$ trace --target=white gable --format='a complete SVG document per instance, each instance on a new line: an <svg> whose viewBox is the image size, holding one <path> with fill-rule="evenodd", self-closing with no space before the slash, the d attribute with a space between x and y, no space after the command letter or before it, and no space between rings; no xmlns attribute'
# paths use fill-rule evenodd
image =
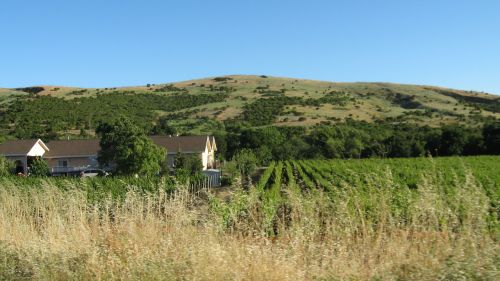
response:
<svg viewBox="0 0 500 281"><path fill-rule="evenodd" d="M206 152L211 150L212 148L211 149L211 145L208 135L207 137L207 142L206 140L205 150Z"/></svg>
<svg viewBox="0 0 500 281"><path fill-rule="evenodd" d="M211 147L212 151L217 151L217 145L216 147L215 137L212 137Z"/></svg>
<svg viewBox="0 0 500 281"><path fill-rule="evenodd" d="M43 156L46 151L48 151L48 149L45 145L41 140L38 140L35 144L30 150L27 155L28 156Z"/></svg>

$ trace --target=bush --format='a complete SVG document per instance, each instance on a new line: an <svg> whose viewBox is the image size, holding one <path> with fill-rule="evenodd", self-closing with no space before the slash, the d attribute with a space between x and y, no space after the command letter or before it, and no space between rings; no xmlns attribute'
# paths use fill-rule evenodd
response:
<svg viewBox="0 0 500 281"><path fill-rule="evenodd" d="M178 171L183 170L179 173L185 173L189 176L193 176L197 175L201 173L203 169L203 165L202 161L200 157L196 155L188 155L182 154L178 152L175 159L175 164L176 174L178 174Z"/></svg>
<svg viewBox="0 0 500 281"><path fill-rule="evenodd" d="M242 179L246 179L248 184L252 183L250 178L257 166L257 161L258 163L256 156L251 150L247 149L244 149L241 151L233 157L233 159L236 163L236 167L240 172Z"/></svg>
<svg viewBox="0 0 500 281"><path fill-rule="evenodd" d="M15 166L14 162L11 161L2 156L0 156L0 175L1 177L10 175L11 174L14 172Z"/></svg>
<svg viewBox="0 0 500 281"><path fill-rule="evenodd" d="M221 179L221 186L231 186L234 182L234 178L230 176L222 176Z"/></svg>
<svg viewBox="0 0 500 281"><path fill-rule="evenodd" d="M31 165L30 170L30 175L35 176L47 176L50 174L50 170L48 165L47 162L40 158L36 158Z"/></svg>

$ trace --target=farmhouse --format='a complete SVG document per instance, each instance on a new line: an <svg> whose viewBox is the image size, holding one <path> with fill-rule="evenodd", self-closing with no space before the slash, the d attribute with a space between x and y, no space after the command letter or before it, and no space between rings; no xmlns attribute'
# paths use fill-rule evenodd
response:
<svg viewBox="0 0 500 281"><path fill-rule="evenodd" d="M47 161L52 174L56 174L78 172L87 169L100 167L97 158L100 149L99 140L95 139L91 140L57 140L51 141L46 144L40 139L32 140L10 140L0 144L0 155L4 156L8 159L16 163L16 173L20 173L27 174L32 161L36 158L41 158ZM217 149L214 136L151 136L151 140L157 145L167 150L166 158L166 162L169 168L173 169L176 155L179 153L186 155L195 155L201 158L204 170L216 168L215 153Z"/></svg>
<svg viewBox="0 0 500 281"><path fill-rule="evenodd" d="M97 154L100 149L99 140L54 140L47 143L47 145L50 149L42 158L46 160L53 174L77 172L90 168L96 168L100 166L97 160Z"/></svg>
<svg viewBox="0 0 500 281"><path fill-rule="evenodd" d="M4 156L11 161L15 162L16 168L16 173L20 173L27 174L27 168L31 165L32 161L38 157L42 157L50 149L39 139L36 140L17 140L7 141L1 144L0 145L0 155Z"/></svg>
<svg viewBox="0 0 500 281"><path fill-rule="evenodd" d="M175 158L178 153L186 155L197 155L201 158L204 170L217 168L215 166L215 152L217 149L214 136L181 136L177 137L167 136L152 136L151 139L156 145L165 148L167 151L167 161L168 167L173 168L175 163Z"/></svg>

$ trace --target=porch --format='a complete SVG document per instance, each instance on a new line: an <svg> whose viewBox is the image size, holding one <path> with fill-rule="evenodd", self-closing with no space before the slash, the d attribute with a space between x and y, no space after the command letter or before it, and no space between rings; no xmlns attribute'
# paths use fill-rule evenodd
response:
<svg viewBox="0 0 500 281"><path fill-rule="evenodd" d="M84 166L58 166L52 167L50 168L50 172L52 175L57 174L63 174L78 173L87 169L94 168L96 168L90 165L86 165Z"/></svg>

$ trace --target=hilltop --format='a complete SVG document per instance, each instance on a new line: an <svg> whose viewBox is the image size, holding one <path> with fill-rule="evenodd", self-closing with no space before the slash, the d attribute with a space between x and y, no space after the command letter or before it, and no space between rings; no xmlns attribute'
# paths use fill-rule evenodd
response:
<svg viewBox="0 0 500 281"><path fill-rule="evenodd" d="M264 76L231 75L164 84L151 84L140 86L112 88L81 88L50 86L40 86L12 89L0 89L0 105L3 112L4 134L9 134L19 127L29 130L25 123L55 127L56 131L67 134L78 133L82 128L91 132L96 123L117 114L129 115L133 118L152 125L161 119L169 119L170 125L179 127L185 132L199 133L212 130L220 121L241 120L254 127L271 125L284 126L312 126L318 124L335 124L350 120L373 122L407 123L437 127L448 124L460 124L468 126L475 126L483 123L488 119L500 119L500 97L484 93L443 88L432 86L383 83L344 83Z"/></svg>

